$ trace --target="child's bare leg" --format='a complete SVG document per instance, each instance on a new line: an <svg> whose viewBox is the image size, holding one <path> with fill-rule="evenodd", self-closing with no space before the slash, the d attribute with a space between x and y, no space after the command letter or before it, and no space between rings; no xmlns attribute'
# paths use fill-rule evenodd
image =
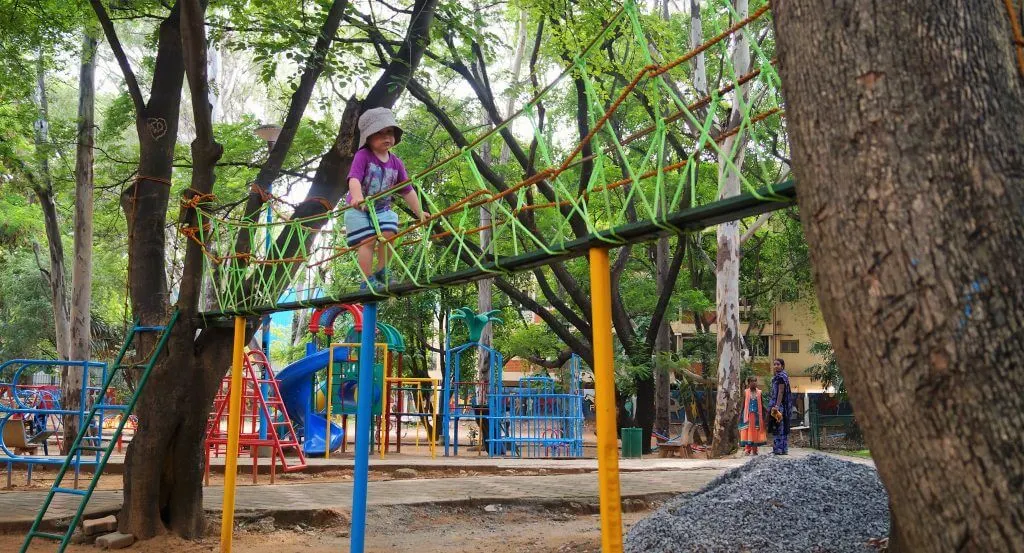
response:
<svg viewBox="0 0 1024 553"><path fill-rule="evenodd" d="M373 257L375 240L368 240L358 245L357 256L359 268L362 272L364 277L368 278L372 272L371 270Z"/></svg>
<svg viewBox="0 0 1024 553"><path fill-rule="evenodd" d="M377 254L377 270L379 271L387 266L389 249L389 245L386 241L394 237L395 233L387 231L382 233L383 239L378 241L376 246Z"/></svg>

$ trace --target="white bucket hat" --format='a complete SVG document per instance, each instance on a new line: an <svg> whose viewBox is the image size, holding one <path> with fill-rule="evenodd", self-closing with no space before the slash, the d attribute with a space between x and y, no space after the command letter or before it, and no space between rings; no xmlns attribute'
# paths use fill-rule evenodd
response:
<svg viewBox="0 0 1024 553"><path fill-rule="evenodd" d="M395 131L395 145L401 141L403 131L398 125L391 110L385 107L371 108L365 112L359 117L358 126L360 137L358 148L362 148L366 143L368 138L374 134L389 127L394 127Z"/></svg>

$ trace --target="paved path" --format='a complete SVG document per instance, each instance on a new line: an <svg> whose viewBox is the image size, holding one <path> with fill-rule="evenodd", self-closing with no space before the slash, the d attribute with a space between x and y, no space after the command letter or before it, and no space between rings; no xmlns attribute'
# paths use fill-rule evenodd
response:
<svg viewBox="0 0 1024 553"><path fill-rule="evenodd" d="M425 455L390 453L384 460L377 455L370 456L370 469L386 471L404 467L422 469L474 470L480 472L494 472L508 470L529 470L546 469L566 472L589 471L598 470L597 458L569 459L541 459L491 458L470 453L449 457L438 455L435 459ZM716 468L737 466L743 462L743 457L717 460L648 457L644 459L619 459L619 468L621 472L644 471L687 470L703 468ZM355 465L353 455L350 449L347 453L333 454L329 459L309 457L306 461L312 472L343 468L351 468ZM124 455L111 455L105 470L106 474L123 474ZM237 461L241 473L251 470L252 458L242 454ZM210 462L213 472L223 472L225 457L213 457ZM261 469L269 468L270 457L262 457L258 459ZM53 470L57 467L40 468ZM84 465L82 470L89 471Z"/></svg>
<svg viewBox="0 0 1024 553"><path fill-rule="evenodd" d="M560 501L596 502L598 496L597 475L592 473L539 476L500 476L494 475L454 478L377 481L368 483L368 501L370 505L417 505L473 501L477 502ZM281 484L270 486L239 486L236 492L236 507L237 511L309 511L323 509L349 510L351 506L352 482L323 483ZM703 468L687 471L650 471L621 473L622 498L638 498L695 491L720 473L722 469ZM10 532L22 531L30 526L46 495L44 491L0 493L0 529ZM86 513L104 513L118 509L122 502L122 491L100 491L94 492ZM77 504L76 498L61 495L57 497L47 513L47 520L57 520L72 516ZM221 511L223 490L222 486L209 486L204 491L204 506L209 512Z"/></svg>

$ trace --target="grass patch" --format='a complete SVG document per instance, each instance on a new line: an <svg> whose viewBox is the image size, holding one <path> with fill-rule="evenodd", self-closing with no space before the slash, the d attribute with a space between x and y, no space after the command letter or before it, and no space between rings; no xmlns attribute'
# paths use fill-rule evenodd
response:
<svg viewBox="0 0 1024 553"><path fill-rule="evenodd" d="M871 459L872 457L869 449L863 449L861 450L854 450L838 451L839 454L862 458Z"/></svg>

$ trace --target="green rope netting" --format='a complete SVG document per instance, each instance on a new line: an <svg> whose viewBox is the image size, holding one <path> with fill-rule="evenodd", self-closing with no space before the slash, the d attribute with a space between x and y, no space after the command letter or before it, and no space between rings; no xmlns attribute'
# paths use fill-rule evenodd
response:
<svg viewBox="0 0 1024 553"><path fill-rule="evenodd" d="M671 59L661 59L634 1L628 0L562 73L519 111L444 160L411 176L410 181L431 217L422 224L409 217L395 238L384 242L391 285L370 286L374 295L446 285L462 275L498 274L523 268L510 261L532 255L531 267L565 255L567 244L588 238L613 246L645 238L620 235L625 227L646 222L660 232L681 232L670 223L672 214L720 201L721 183L731 175L739 178L742 190L767 203L779 199L768 191L785 169L770 145L785 142L778 75L763 44L772 27L767 3L741 18L728 0L711 1L705 9L722 30L698 47ZM188 238L202 245L206 258L206 276L214 286L217 306L209 312L254 313L294 304L353 295L367 279L358 268L356 251L345 243L343 216L349 206L342 204L319 216L292 220L289 206L271 198L272 221L264 224L214 215L200 203L197 226L183 230ZM493 165L500 182L488 181L473 157L496 145L501 130L510 131L526 151L533 141L534 169L527 171L514 162ZM542 126L539 111L557 104L586 109L589 134L581 140L572 114L559 121L549 114ZM693 87L693 62L701 52L708 60L710 93ZM576 82L583 83L585 106L578 106ZM480 208L488 208L492 223L482 226ZM399 188L366 200L371 205ZM462 197L451 199L451 190L467 190ZM733 55L737 44L751 55ZM372 222L380 230L375 210L369 209ZM481 247L481 236L488 234L489 247Z"/></svg>

